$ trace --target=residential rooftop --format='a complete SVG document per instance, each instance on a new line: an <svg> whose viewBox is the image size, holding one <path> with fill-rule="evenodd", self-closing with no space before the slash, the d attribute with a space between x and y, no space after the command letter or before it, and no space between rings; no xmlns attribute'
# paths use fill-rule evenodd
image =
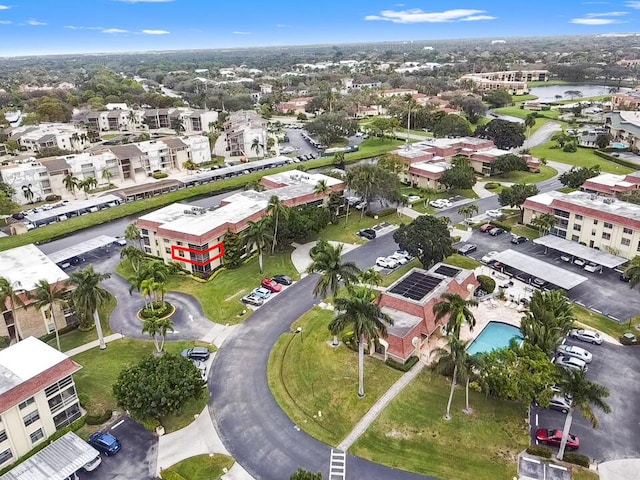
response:
<svg viewBox="0 0 640 480"><path fill-rule="evenodd" d="M564 193L556 191L550 191L529 197L527 201L533 202L551 207L554 201L566 202L566 203L598 212L637 221L640 221L640 205L633 204L608 197L603 197L588 193L579 191Z"/></svg>
<svg viewBox="0 0 640 480"><path fill-rule="evenodd" d="M0 252L0 271L5 278L10 282L14 284L16 289L23 289L27 292L33 291L40 280L45 280L52 284L62 281L68 280L68 275L33 244L29 244Z"/></svg>

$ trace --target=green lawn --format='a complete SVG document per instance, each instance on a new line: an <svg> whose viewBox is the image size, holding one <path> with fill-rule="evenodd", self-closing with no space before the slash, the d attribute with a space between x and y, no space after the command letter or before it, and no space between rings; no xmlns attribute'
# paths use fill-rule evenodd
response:
<svg viewBox="0 0 640 480"><path fill-rule="evenodd" d="M402 145L405 142L393 139L370 137L362 142L359 146L359 151L345 154L345 161L351 161L378 156L395 149ZM312 161L304 163L309 168L316 168L310 165ZM333 163L333 156L329 157L323 157L331 159L330 165Z"/></svg>
<svg viewBox="0 0 640 480"><path fill-rule="evenodd" d="M472 415L461 413L464 406L464 389L458 388L454 397L451 410L453 418L449 422L443 418L450 389L449 381L443 377L424 370L408 387L399 394L351 449L352 454L397 468L446 479L467 480L492 480L516 477L516 457L529 443L526 419L526 407L519 403L500 401L480 393L470 392L470 404L474 411Z"/></svg>
<svg viewBox="0 0 640 480"><path fill-rule="evenodd" d="M514 171L502 174L492 176L486 179L486 181L493 182L529 183L539 183L550 179L557 175L558 171L549 166L541 165L539 173L526 172L522 171Z"/></svg>
<svg viewBox="0 0 640 480"><path fill-rule="evenodd" d="M233 458L222 454L216 454L212 456L208 455L198 455L184 460L162 471L162 478L169 480L218 480L224 473L224 468L229 470L234 463Z"/></svg>
<svg viewBox="0 0 640 480"><path fill-rule="evenodd" d="M366 215L361 216L361 212L355 209L350 209L348 220L345 224L345 217L339 219L337 223L328 225L319 234L318 239L335 241L354 244L362 244L367 242L356 234L360 229L369 228L377 224L384 222L395 224L410 223L412 219L403 215L399 217L396 213L375 219Z"/></svg>
<svg viewBox="0 0 640 480"><path fill-rule="evenodd" d="M552 148L556 146L556 141L551 141L539 146L531 149L531 154L536 157L582 167L592 167L596 165L600 165L602 171L610 173L621 174L631 173L633 169L623 166L599 157L595 155L593 150L579 147L577 152L573 153L564 152L559 148Z"/></svg>
<svg viewBox="0 0 640 480"><path fill-rule="evenodd" d="M599 95L601 96L585 97L577 97L573 99L564 100L560 100L552 103L558 105L569 104L588 101L592 101L596 102L603 101L607 101L611 100L611 95Z"/></svg>
<svg viewBox="0 0 640 480"><path fill-rule="evenodd" d="M519 102L532 101L538 99L538 97L534 95L530 94L524 94L520 95L512 95L512 98L513 102Z"/></svg>
<svg viewBox="0 0 640 480"><path fill-rule="evenodd" d="M292 326L292 331L299 326L304 330L298 335L284 334L272 350L268 365L268 379L271 390L278 403L295 424L319 440L335 446L345 437L382 394L401 376L400 372L389 367L381 361L365 356L365 398L359 399L357 395L358 380L357 353L345 347L332 348L327 344L332 338L327 327L334 314L330 311L315 308L305 314Z"/></svg>
<svg viewBox="0 0 640 480"><path fill-rule="evenodd" d="M150 340L123 339L109 343L106 350L93 349L74 356L73 360L84 367L73 376L84 407L91 412L102 412L108 409L114 410L118 408L112 392L112 386L122 370L138 363L142 357L155 351L154 343ZM198 399L190 402L183 409L181 415L165 417L162 422L167 432L174 431L187 425L192 421L194 413L200 413L206 404L208 397L203 390L203 395ZM196 342L190 341L180 341L178 342L167 342L164 347L167 352L179 354L182 350L193 346Z"/></svg>
<svg viewBox="0 0 640 480"><path fill-rule="evenodd" d="M605 315L598 314L578 305L574 305L574 313L575 311L577 321L585 325L596 329L608 334L617 339L622 335L630 330L628 321L619 323L606 317ZM634 326L640 324L640 320L638 317L634 317L631 321L631 330L634 330ZM624 284L622 288L626 288L627 284ZM637 294L635 293L630 291L630 294Z"/></svg>
<svg viewBox="0 0 640 480"><path fill-rule="evenodd" d="M458 254L453 254L445 259L444 262L445 263L465 269L473 270L477 267L482 265L482 263L470 257Z"/></svg>

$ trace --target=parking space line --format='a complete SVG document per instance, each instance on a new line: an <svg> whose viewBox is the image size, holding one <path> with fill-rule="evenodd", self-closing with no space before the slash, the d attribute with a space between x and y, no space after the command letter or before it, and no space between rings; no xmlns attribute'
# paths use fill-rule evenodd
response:
<svg viewBox="0 0 640 480"><path fill-rule="evenodd" d="M124 419L122 419L111 427L110 430L114 430L115 429L124 423Z"/></svg>
<svg viewBox="0 0 640 480"><path fill-rule="evenodd" d="M539 418L537 413L536 412L535 419L535 426L537 427L539 424Z"/></svg>

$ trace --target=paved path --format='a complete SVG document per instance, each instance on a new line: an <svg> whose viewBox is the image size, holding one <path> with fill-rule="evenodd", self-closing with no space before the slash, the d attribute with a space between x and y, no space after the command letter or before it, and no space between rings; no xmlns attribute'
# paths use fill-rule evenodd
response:
<svg viewBox="0 0 640 480"><path fill-rule="evenodd" d="M291 255L291 259L294 266L300 274L304 274L302 277L306 276L307 269L311 265L312 261L310 254L310 250L318 243L314 241L304 244L293 244L294 248L295 248ZM335 246L339 245L343 245L343 255L359 246L358 245L349 243L330 241L329 243Z"/></svg>
<svg viewBox="0 0 640 480"><path fill-rule="evenodd" d="M627 480L638 479L640 476L640 459L621 459L601 463L598 466L598 472L600 476L600 480Z"/></svg>
<svg viewBox="0 0 640 480"><path fill-rule="evenodd" d="M99 341L95 340L65 352L63 353L69 357L72 357L78 354L89 350L95 348L99 347ZM124 338L124 336L118 333L117 333L104 337L104 341L108 344L110 342Z"/></svg>
<svg viewBox="0 0 640 480"><path fill-rule="evenodd" d="M399 378L371 408L362 418L354 428L338 446L337 448L346 452L369 427L389 404L411 381L415 379L425 366L424 362L419 362L407 372Z"/></svg>
<svg viewBox="0 0 640 480"><path fill-rule="evenodd" d="M559 122L551 121L546 123L542 126L527 139L525 141L523 145L520 149L530 149L543 144L550 140L551 137L558 131L562 131L562 126Z"/></svg>

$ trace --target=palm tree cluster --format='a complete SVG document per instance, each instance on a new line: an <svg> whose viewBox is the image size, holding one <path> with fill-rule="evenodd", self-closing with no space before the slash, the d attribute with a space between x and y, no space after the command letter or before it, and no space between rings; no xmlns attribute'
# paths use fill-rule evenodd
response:
<svg viewBox="0 0 640 480"><path fill-rule="evenodd" d="M145 308L143 311L150 316L154 316L157 309L161 310L165 308L164 295L166 292L166 283L170 274L169 267L161 260L154 259L149 261L143 261L134 275L129 278L130 288L130 294L135 290L140 292L145 302Z"/></svg>
<svg viewBox="0 0 640 480"><path fill-rule="evenodd" d="M553 354L557 346L573 327L575 316L572 304L563 292L558 290L544 292L535 291L532 297L527 311L522 319L520 328L525 341L532 345L536 346L549 355Z"/></svg>

